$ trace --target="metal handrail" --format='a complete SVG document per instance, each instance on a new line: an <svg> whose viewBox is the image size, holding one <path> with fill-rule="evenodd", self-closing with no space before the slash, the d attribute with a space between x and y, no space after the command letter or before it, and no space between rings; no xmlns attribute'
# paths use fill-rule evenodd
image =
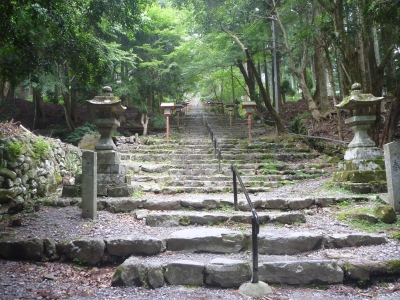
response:
<svg viewBox="0 0 400 300"><path fill-rule="evenodd" d="M217 140L218 139L214 138L214 133L209 124L207 120L206 123L206 127L209 134L211 138L212 143L214 148L214 157L217 158L218 158L218 172L221 173L221 157L222 159L221 153L221 149L219 148L217 148ZM218 156L217 154L218 152Z"/></svg>
<svg viewBox="0 0 400 300"><path fill-rule="evenodd" d="M258 276L258 237L260 225L258 215L251 201L246 189L240 176L234 164L232 163L231 168L233 175L233 179L234 201L234 205L235 211L238 211L237 188L237 180L238 180L249 205L253 216L252 219L252 243L253 265L253 269L251 283L259 283Z"/></svg>

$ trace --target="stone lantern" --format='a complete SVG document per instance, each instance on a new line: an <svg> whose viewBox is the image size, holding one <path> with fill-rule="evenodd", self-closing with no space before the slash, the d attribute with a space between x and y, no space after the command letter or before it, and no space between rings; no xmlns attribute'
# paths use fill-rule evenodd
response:
<svg viewBox="0 0 400 300"><path fill-rule="evenodd" d="M95 114L95 118L94 124L97 126L101 136L95 147L96 150L115 150L116 146L112 140L112 136L116 128L120 127L120 122L115 118L118 113L122 113L126 107L121 106L121 100L114 96L113 96L111 87L105 86L102 90L102 96L97 96L91 100L87 100L89 106Z"/></svg>
<svg viewBox="0 0 400 300"><path fill-rule="evenodd" d="M177 114L177 125L179 129L180 123L179 124L180 119L179 121L180 117L180 114L182 110L182 108L183 108L185 107L181 104L176 104L174 105L175 109L175 110Z"/></svg>
<svg viewBox="0 0 400 300"><path fill-rule="evenodd" d="M232 116L235 105L234 103L229 103L224 106L228 109L228 110L230 118L230 127L232 127Z"/></svg>
<svg viewBox="0 0 400 300"><path fill-rule="evenodd" d="M372 107L381 103L383 97L376 97L371 94L361 94L361 86L359 83L354 83L350 95L335 107L342 109L350 110L351 116L344 121L349 125L354 132L354 137L348 146L344 156L344 161L339 163L338 167L338 171L334 172L334 176L333 180L341 187L360 193L381 192L386 190L386 176L382 150L376 146L374 142L368 135L368 131L372 123L375 121L376 117L370 114Z"/></svg>
<svg viewBox="0 0 400 300"><path fill-rule="evenodd" d="M91 100L87 100L90 108L93 112L95 116L94 124L96 125L101 135L95 147L97 154L97 196L122 197L131 196L133 190L131 186L131 180L130 176L126 176L126 167L120 163L120 153L115 151L116 147L112 139L112 136L116 128L120 127L120 123L116 118L118 113L122 113L126 108L121 105L121 100L113 96L111 87L105 86L102 90L102 96L97 96Z"/></svg>
<svg viewBox="0 0 400 300"><path fill-rule="evenodd" d="M169 130L170 132L169 123L169 117L171 116L172 112L175 108L175 104L173 103L162 103L160 107L161 107L166 118L166 137L167 143L169 140Z"/></svg>
<svg viewBox="0 0 400 300"><path fill-rule="evenodd" d="M248 122L249 138L249 142L253 141L252 140L251 130L252 126L251 121L251 116L254 112L254 108L256 107L256 102L252 101L247 101L242 103L242 108L244 108L248 117Z"/></svg>

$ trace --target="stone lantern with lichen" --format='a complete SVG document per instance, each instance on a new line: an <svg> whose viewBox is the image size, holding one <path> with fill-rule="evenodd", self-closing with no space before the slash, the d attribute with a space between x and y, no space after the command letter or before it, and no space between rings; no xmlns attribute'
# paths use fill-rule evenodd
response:
<svg viewBox="0 0 400 300"><path fill-rule="evenodd" d="M102 96L97 96L91 100L87 100L87 101L95 116L94 124L97 126L101 136L97 143L95 147L96 150L115 150L116 147L112 140L112 136L116 128L120 127L120 122L116 118L117 114L123 112L126 108L121 105L121 100L112 94L112 90L110 86L105 86L102 90Z"/></svg>
<svg viewBox="0 0 400 300"><path fill-rule="evenodd" d="M97 196L119 197L130 196L134 189L130 186L131 182L131 177L126 175L126 166L122 164L120 154L116 150L116 146L112 139L113 134L116 128L120 127L120 122L116 119L117 115L123 112L126 108L121 105L121 100L117 97L113 95L111 87L105 86L102 90L102 95L87 101L95 117L94 123L97 127L101 135L95 147L97 154Z"/></svg>
<svg viewBox="0 0 400 300"><path fill-rule="evenodd" d="M371 94L361 94L361 86L358 82L352 85L351 94L335 107L350 111L351 116L344 121L349 125L354 132L354 137L348 146L344 156L344 161L339 163L338 170L334 172L334 179L335 184L341 187L360 193L383 192L386 188L386 176L382 150L376 146L374 141L369 137L368 132L369 128L376 118L371 112L372 107L381 103L383 97L376 97Z"/></svg>

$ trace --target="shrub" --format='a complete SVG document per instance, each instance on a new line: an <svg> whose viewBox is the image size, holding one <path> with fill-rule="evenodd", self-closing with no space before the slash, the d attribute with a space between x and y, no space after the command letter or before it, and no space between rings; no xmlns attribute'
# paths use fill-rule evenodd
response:
<svg viewBox="0 0 400 300"><path fill-rule="evenodd" d="M71 133L66 137L65 142L67 142L76 145L80 142L84 135L88 134L93 135L99 134L100 133L96 130L96 126L95 125L88 122L87 122L82 126L78 127Z"/></svg>

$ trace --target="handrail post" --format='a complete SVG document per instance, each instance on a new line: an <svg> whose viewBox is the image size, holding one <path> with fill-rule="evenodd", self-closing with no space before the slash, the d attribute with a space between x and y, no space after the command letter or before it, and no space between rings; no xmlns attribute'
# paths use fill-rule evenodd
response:
<svg viewBox="0 0 400 300"><path fill-rule="evenodd" d="M221 150L222 149L218 148L218 168L220 174L221 172Z"/></svg>
<svg viewBox="0 0 400 300"><path fill-rule="evenodd" d="M258 278L258 240L259 226L258 221L253 215L252 222L252 246L253 266L253 270L251 282L254 283L258 283L259 279Z"/></svg>
<svg viewBox="0 0 400 300"><path fill-rule="evenodd" d="M217 141L216 137L213 141L214 149L214 157L217 158Z"/></svg>
<svg viewBox="0 0 400 300"><path fill-rule="evenodd" d="M233 184L234 200L234 210L237 211L238 211L238 205L237 188L237 181L236 176L235 167L232 163L231 168L233 176Z"/></svg>

